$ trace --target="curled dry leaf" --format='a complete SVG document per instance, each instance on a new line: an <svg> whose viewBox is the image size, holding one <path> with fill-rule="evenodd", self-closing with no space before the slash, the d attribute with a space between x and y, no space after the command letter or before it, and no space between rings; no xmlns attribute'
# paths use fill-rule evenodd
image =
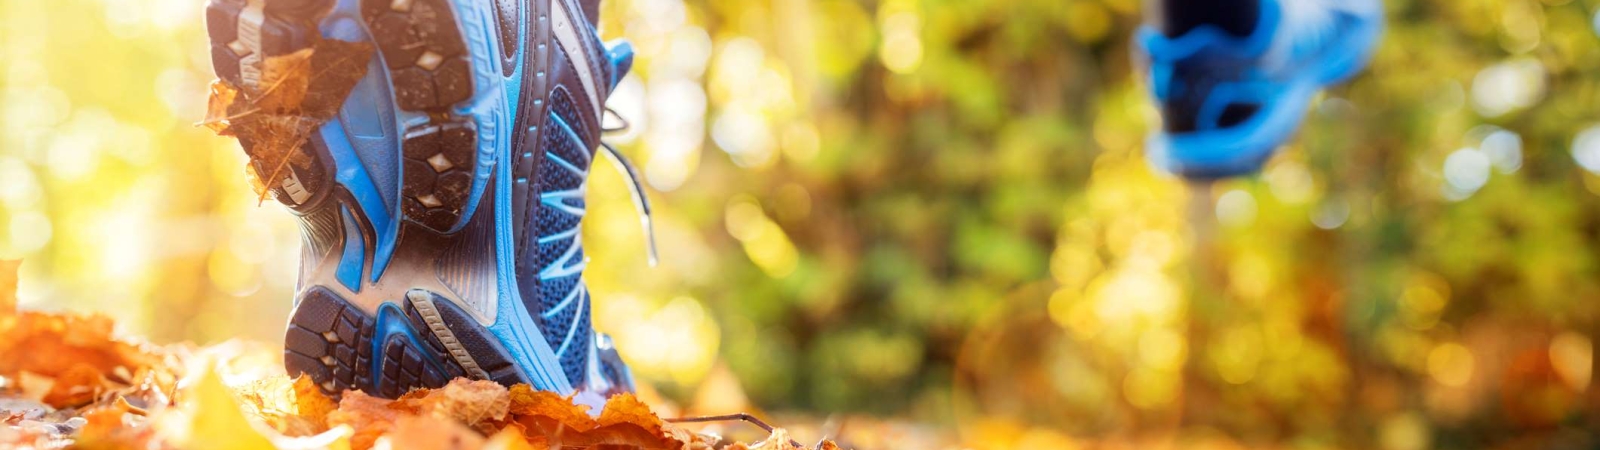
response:
<svg viewBox="0 0 1600 450"><path fill-rule="evenodd" d="M80 364L74 366L56 378L50 390L43 398L43 402L58 408L75 407L87 405L94 401L98 395L110 388L111 383L101 371L89 365Z"/></svg>
<svg viewBox="0 0 1600 450"><path fill-rule="evenodd" d="M360 391L347 391L339 403L339 408L328 415L327 420L331 426L347 426L355 431L350 440L351 447L358 450L371 448L377 439L389 432L402 412L388 407L391 401L370 396Z"/></svg>
<svg viewBox="0 0 1600 450"><path fill-rule="evenodd" d="M294 390L297 415L308 418L320 424L323 429L327 428L327 416L338 408L338 404L334 402L317 387L315 382L308 376L297 377L294 383Z"/></svg>
<svg viewBox="0 0 1600 450"><path fill-rule="evenodd" d="M496 423L505 419L509 411L510 399L507 388L492 381L459 379L459 378L438 389L414 391L395 402L392 408L403 410L415 414L451 419L485 433L492 433L502 427Z"/></svg>
<svg viewBox="0 0 1600 450"><path fill-rule="evenodd" d="M691 448L698 441L698 436L680 428L668 426L645 405L630 394L623 394L612 397L598 419L591 418L581 406L576 406L568 399L549 392L535 391L519 386L513 391L523 391L514 396L514 402L520 403L515 409L524 413L516 415L515 422L524 428L532 441L535 437L554 446L573 448L586 448L615 446L657 449Z"/></svg>
<svg viewBox="0 0 1600 450"><path fill-rule="evenodd" d="M233 106L239 94L238 90L221 80L214 80L210 86L210 94L208 99L207 114L201 125L205 126L221 136L233 136L229 128L231 123L230 110Z"/></svg>
<svg viewBox="0 0 1600 450"><path fill-rule="evenodd" d="M365 74L374 51L372 44L319 39L312 46L290 54L271 57L263 61L263 77L258 86L233 86L221 81L213 82L204 125L220 135L237 137L253 160L262 163L251 167L253 182L263 200L266 195L265 186L275 186L286 177L290 166L304 168L312 165L311 154L302 147L316 129L336 114L350 92Z"/></svg>

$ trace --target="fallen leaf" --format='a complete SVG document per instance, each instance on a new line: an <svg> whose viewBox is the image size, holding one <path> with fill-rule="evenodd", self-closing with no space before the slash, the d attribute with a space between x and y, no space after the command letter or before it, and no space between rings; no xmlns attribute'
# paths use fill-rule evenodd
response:
<svg viewBox="0 0 1600 450"><path fill-rule="evenodd" d="M478 449L484 445L486 439L476 431L452 419L434 416L403 416L396 421L390 433L383 437L388 443L390 448L397 450L459 450Z"/></svg>
<svg viewBox="0 0 1600 450"><path fill-rule="evenodd" d="M484 427L485 422L503 420L509 412L510 398L507 388L492 381L457 378L441 388L430 390L420 390L397 401L397 407L410 409L420 414L452 419L485 432L499 430L497 425L491 430Z"/></svg>
<svg viewBox="0 0 1600 450"><path fill-rule="evenodd" d="M220 81L213 83L204 125L220 135L237 137L253 161L251 170L260 200L265 200L268 191L264 186L276 186L289 176L290 166L306 170L313 164L312 155L304 149L305 142L319 126L335 116L353 88L366 73L374 52L372 44L319 38L310 47L285 55L270 57L263 62L263 75L259 85L239 87Z"/></svg>
<svg viewBox="0 0 1600 450"><path fill-rule="evenodd" d="M222 80L214 80L210 85L210 94L208 98L207 114L202 124L217 134L223 136L233 136L229 128L231 121L230 110L233 106L239 94L238 90Z"/></svg>
<svg viewBox="0 0 1600 450"><path fill-rule="evenodd" d="M107 390L109 382L101 371L91 366L79 364L73 367L56 378L48 393L43 396L43 402L57 408L81 407L94 401L97 395Z"/></svg>
<svg viewBox="0 0 1600 450"><path fill-rule="evenodd" d="M548 392L534 391L523 396L517 410L529 413L517 416L515 421L526 429L525 433L530 439L541 438L555 446L571 448L586 448L598 446L617 446L641 448L685 448L691 446L698 437L678 427L668 427L641 402L628 393L610 398L599 419L590 418L582 406L574 405L569 399Z"/></svg>
<svg viewBox="0 0 1600 450"><path fill-rule="evenodd" d="M144 343L127 341L114 337L113 323L108 317L93 315L56 315L34 312L22 312L15 315L0 317L0 375L14 375L23 371L54 378L79 365L88 365L103 374L111 374L119 367L143 368L158 365L163 361L157 349Z"/></svg>
<svg viewBox="0 0 1600 450"><path fill-rule="evenodd" d="M293 386L295 397L297 415L309 418L320 425L325 429L327 425L327 416L338 408L338 404L332 401L316 384L309 376L302 376L295 379Z"/></svg>
<svg viewBox="0 0 1600 450"><path fill-rule="evenodd" d="M314 79L311 65L312 55L317 51L315 47L309 47L292 53L268 58L263 61L263 67L259 89L253 93L251 106L268 115L301 115L301 106Z"/></svg>
<svg viewBox="0 0 1600 450"><path fill-rule="evenodd" d="M305 91L298 105L297 114L327 121L335 116L349 94L365 75L374 53L374 47L368 43L324 39L317 42L309 60L309 73Z"/></svg>
<svg viewBox="0 0 1600 450"><path fill-rule="evenodd" d="M220 443L226 443L228 448L238 450L268 450L277 448L244 414L236 398L213 369L207 368L199 377L191 392L192 403L190 432L180 447L192 449L214 448Z"/></svg>
<svg viewBox="0 0 1600 450"><path fill-rule="evenodd" d="M388 407L391 401L370 396L360 391L347 391L343 395L339 404L339 408L328 415L327 420L330 426L347 426L356 431L350 439L351 447L356 450L370 449L377 439L390 431L401 412Z"/></svg>

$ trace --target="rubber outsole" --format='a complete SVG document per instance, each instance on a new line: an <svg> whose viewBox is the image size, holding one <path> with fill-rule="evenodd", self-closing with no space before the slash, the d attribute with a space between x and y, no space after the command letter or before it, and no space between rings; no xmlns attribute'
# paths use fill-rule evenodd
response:
<svg viewBox="0 0 1600 450"><path fill-rule="evenodd" d="M451 108L472 98L474 89L468 51L449 0L361 0L360 11L387 70L396 108L428 117L428 122L405 130L403 146L407 161L402 168L403 196L401 208L404 218L443 235L457 228L468 205L475 163L477 132L470 119L453 114ZM219 78L241 90L255 89L265 60L307 49L322 39L317 22L333 8L334 0L260 0L258 7L244 0L211 0L206 9L213 68ZM330 179L325 158L302 155L290 158L283 186L270 186L280 201L290 207L302 206ZM260 143L241 135L241 142L258 177L276 173L283 162L261 158L255 150ZM312 145L301 144L298 151L310 153Z"/></svg>
<svg viewBox="0 0 1600 450"><path fill-rule="evenodd" d="M492 380L505 385L526 383L507 352L492 335L451 302L430 292L413 290L402 303L385 303L375 315L369 314L327 289L318 287L308 291L295 308L285 339L285 366L290 376L309 375L328 394L337 396L348 390L359 390L372 395L393 398L419 388L437 388L458 377Z"/></svg>
<svg viewBox="0 0 1600 450"><path fill-rule="evenodd" d="M361 11L390 75L396 106L405 111L428 114L429 123L406 130L403 145L406 161L402 169L403 212L406 219L439 233L448 233L459 224L468 203L475 167L476 130L469 120L455 116L450 109L473 96L472 71L462 33L449 0L361 0Z"/></svg>

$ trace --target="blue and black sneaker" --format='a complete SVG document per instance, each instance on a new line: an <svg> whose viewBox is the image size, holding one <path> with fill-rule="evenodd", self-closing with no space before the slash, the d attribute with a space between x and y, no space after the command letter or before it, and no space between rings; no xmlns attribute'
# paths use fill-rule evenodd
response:
<svg viewBox="0 0 1600 450"><path fill-rule="evenodd" d="M1262 0L1258 22L1250 35L1239 37L1207 24L1171 38L1148 26L1137 31L1135 42L1147 65L1148 86L1163 116L1163 127L1147 140L1148 155L1156 166L1189 178L1218 178L1254 172L1297 129L1313 96L1324 87L1353 76L1363 68L1377 45L1383 24L1382 4L1377 0Z"/></svg>
<svg viewBox="0 0 1600 450"><path fill-rule="evenodd" d="M601 150L621 158L601 142L605 101L633 61L628 44L604 45L597 33L598 0L209 0L207 18L215 71L224 83L246 92L259 91L267 60L304 50L324 39L370 44L376 48L366 71L334 116L285 156L267 157L265 144L240 136L254 174L283 173L262 179L267 191L301 219L303 250L297 301L286 334L285 364L291 375L308 374L331 394L357 390L391 398L421 387L438 387L457 377L530 384L538 389L577 395L580 401L595 405L613 393L632 391L631 376L607 338L591 330L590 297L582 279L586 262L581 243L587 173Z"/></svg>

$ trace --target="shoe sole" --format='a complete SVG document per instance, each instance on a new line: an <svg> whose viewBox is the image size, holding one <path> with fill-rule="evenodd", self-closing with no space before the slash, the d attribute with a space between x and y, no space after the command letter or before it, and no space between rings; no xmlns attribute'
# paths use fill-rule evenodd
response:
<svg viewBox="0 0 1600 450"><path fill-rule="evenodd" d="M470 53L451 0L359 0L359 14L379 53L394 108L427 120L408 120L400 137L400 216L431 236L414 236L424 241L445 242L464 228L478 165L478 132L471 117L459 114L475 96ZM411 290L401 301L384 301L371 312L325 287L315 286L302 293L291 315L285 339L285 365L290 376L311 375L325 392L335 396L352 389L392 398L416 388L438 388L457 376L492 380L508 385L528 382L497 337L451 300L427 290ZM335 7L335 0L210 0L206 9L215 72L222 79L240 88L259 76L262 60L310 48L321 38L320 23ZM295 150L304 153L305 168L294 164L278 198L292 208L338 210L307 204L326 195L357 211L356 202L332 179L333 151L319 141L309 141ZM258 158L254 142L240 141L257 173L268 173L276 163Z"/></svg>
<svg viewBox="0 0 1600 450"><path fill-rule="evenodd" d="M317 287L304 294L293 315L285 341L285 364L291 376L310 375L327 393L338 394L348 390L359 390L391 399L417 388L437 388L458 377L492 380L507 385L526 382L506 352L492 335L451 302L435 294L420 290L411 291L403 304L384 303L375 315L369 314L325 288Z"/></svg>
<svg viewBox="0 0 1600 450"><path fill-rule="evenodd" d="M440 233L450 233L460 222L472 190L476 165L477 132L472 121L456 116L450 109L471 99L474 93L470 56L452 6L448 0L360 0L361 14L389 72L396 106L403 111L426 114L430 123L409 128L403 135L402 212L407 219Z"/></svg>
<svg viewBox="0 0 1600 450"><path fill-rule="evenodd" d="M472 120L455 114L451 109L470 100L474 93L470 56L449 0L360 0L360 13L388 71L395 106L400 110L427 117L427 123L409 126L402 134L402 217L443 235L457 231L468 208L477 169L477 131ZM322 38L317 22L334 7L334 0L213 0L207 4L207 21L214 70L218 77L240 88L258 81L264 60L309 48ZM314 145L302 144L296 151L305 154L290 161L313 161L305 164L292 164L280 200L290 207L301 206L327 184L329 160L325 155L315 155ZM271 173L280 161L259 159L254 141L240 139L257 175Z"/></svg>

